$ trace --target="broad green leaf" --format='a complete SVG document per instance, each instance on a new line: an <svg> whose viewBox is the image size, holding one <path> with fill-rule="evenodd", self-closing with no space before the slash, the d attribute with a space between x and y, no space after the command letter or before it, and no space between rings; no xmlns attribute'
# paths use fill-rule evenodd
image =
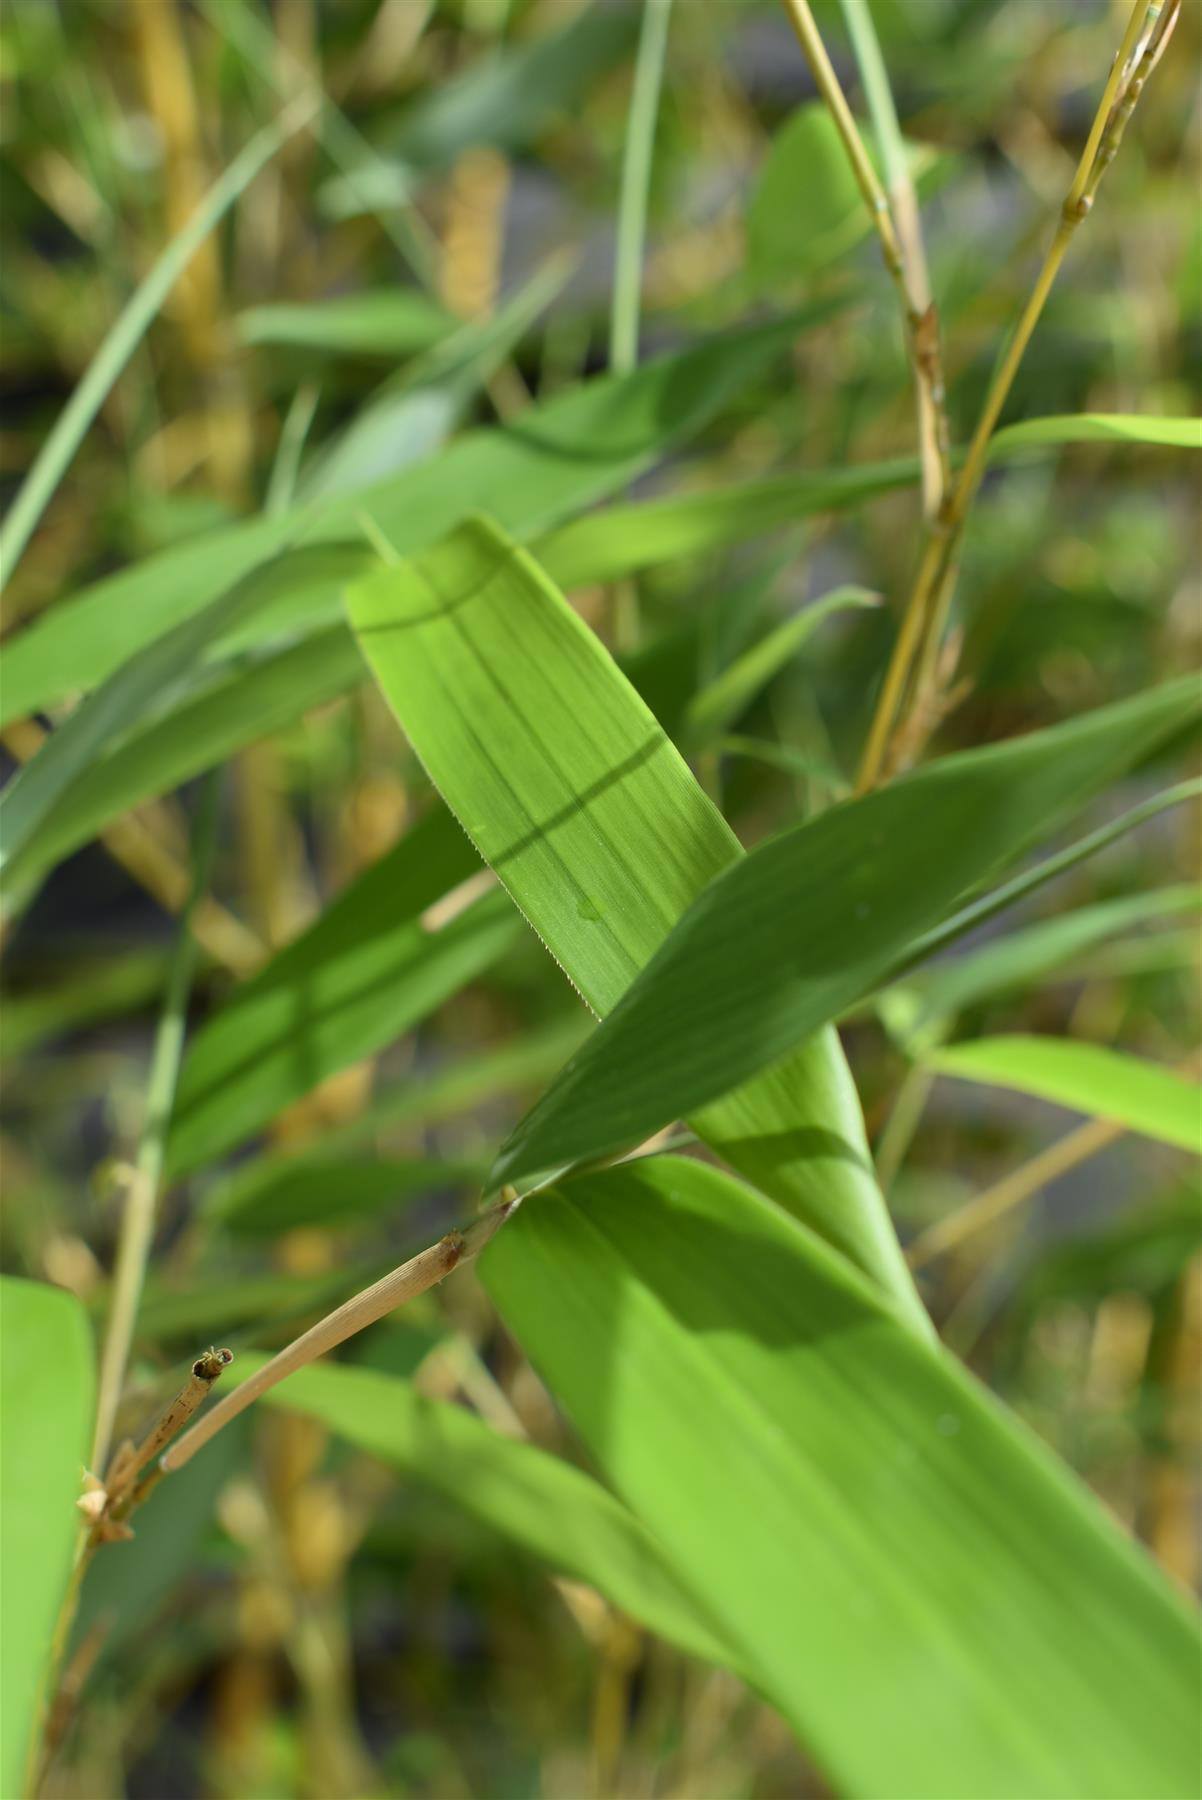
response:
<svg viewBox="0 0 1202 1800"><path fill-rule="evenodd" d="M704 1603L676 1577L654 1536L604 1488L582 1470L534 1446L502 1437L462 1407L427 1399L403 1381L369 1370L325 1362L299 1371L270 1395L269 1403L302 1412L460 1508L551 1569L594 1586L613 1604L688 1653L725 1666L738 1666L737 1656L710 1622ZM266 1358L241 1353L229 1374L236 1381L248 1377Z"/></svg>
<svg viewBox="0 0 1202 1800"><path fill-rule="evenodd" d="M924 1033L939 1031L948 1017L997 994L1026 987L1088 948L1130 928L1158 918L1202 910L1202 888L1183 884L1144 894L1132 895L1075 909L1059 917L1047 918L932 966L882 994L882 1011L891 1029L910 1050L924 1041Z"/></svg>
<svg viewBox="0 0 1202 1800"><path fill-rule="evenodd" d="M390 1043L496 960L518 935L517 924L501 893L488 893L443 925L423 923L423 912L477 868L471 849L441 809L422 822L339 897L311 927L240 988L195 1038L184 1061L168 1142L168 1173L175 1178L241 1141L330 1074Z"/></svg>
<svg viewBox="0 0 1202 1800"><path fill-rule="evenodd" d="M913 1800L963 1800L963 1796L1189 1796L1196 1790L1198 1632L1189 1611L1151 1561L1079 1484L948 1355L919 1343L847 1263L738 1181L697 1163L663 1157L617 1167L529 1197L481 1258L482 1279L614 1490L660 1541L680 1580L692 1586L839 1792Z"/></svg>
<svg viewBox="0 0 1202 1800"><path fill-rule="evenodd" d="M990 442L990 459L1007 456L1025 447L1090 442L1135 443L1202 450L1202 419L1183 416L1081 413L1030 419L1002 428Z"/></svg>
<svg viewBox="0 0 1202 1800"><path fill-rule="evenodd" d="M90 689L146 643L199 610L298 535L304 543L357 540L364 511L401 553L419 549L477 508L485 506L510 529L531 536L621 487L708 421L722 405L780 356L801 328L831 313L830 301L776 323L753 327L644 365L631 376L593 381L528 411L504 427L466 434L435 459L313 509L256 519L150 558L55 606L6 645L0 724L24 717L74 692Z"/></svg>
<svg viewBox="0 0 1202 1800"><path fill-rule="evenodd" d="M744 1082L882 982L906 955L990 879L1083 802L1202 714L1202 691L1191 676L1047 730L946 758L873 794L847 801L767 842L709 886L634 984L507 1142L494 1165L493 1184L525 1182L633 1144Z"/></svg>
<svg viewBox="0 0 1202 1800"><path fill-rule="evenodd" d="M744 712L759 691L780 672L824 621L850 609L878 606L880 597L860 587L847 586L833 591L784 621L753 645L695 695L686 715L686 732L692 741L703 741L721 732Z"/></svg>
<svg viewBox="0 0 1202 1800"><path fill-rule="evenodd" d="M4 1499L0 1529L0 1792L14 1797L27 1791L23 1773L39 1709L48 1700L43 1690L57 1617L65 1594L81 1520L76 1508L91 1416L93 1381L92 1341L86 1317L75 1298L61 1289L6 1276L0 1278L0 1396L4 1418L0 1444Z"/></svg>
<svg viewBox="0 0 1202 1800"><path fill-rule="evenodd" d="M338 295L313 303L284 303L254 307L238 315L233 322L240 338L249 345L283 346L329 354L393 358L427 349L454 330L458 322L418 288L393 287Z"/></svg>
<svg viewBox="0 0 1202 1800"><path fill-rule="evenodd" d="M388 1211L392 1217L403 1202L478 1186L487 1169L486 1161L336 1156L326 1151L314 1155L257 1159L272 1164L269 1172L259 1168L257 1160L243 1166L206 1196L201 1218L238 1237L257 1238L273 1236L300 1226L347 1227Z"/></svg>
<svg viewBox="0 0 1202 1800"><path fill-rule="evenodd" d="M869 234L871 222L831 114L820 101L809 102L798 108L775 134L759 169L747 214L748 264L754 279L770 285L782 278L793 282L839 259ZM908 145L913 177L935 174L940 158L928 146Z"/></svg>
<svg viewBox="0 0 1202 1800"><path fill-rule="evenodd" d="M1113 1119L1142 1134L1202 1154L1202 1090L1196 1082L1145 1060L1095 1044L1062 1039L1017 1034L978 1039L938 1049L925 1059L930 1067L945 1075L1017 1090L1088 1114Z"/></svg>
<svg viewBox="0 0 1202 1800"><path fill-rule="evenodd" d="M525 554L485 522L460 527L427 555L369 577L348 591L350 617L382 689L439 790L585 1001L599 1015L609 1012L705 885L740 856L739 844L656 722L599 643ZM919 1322L922 1316L873 1176L855 1090L833 1031L817 1037L764 1080L692 1122L702 1137L874 1275Z"/></svg>

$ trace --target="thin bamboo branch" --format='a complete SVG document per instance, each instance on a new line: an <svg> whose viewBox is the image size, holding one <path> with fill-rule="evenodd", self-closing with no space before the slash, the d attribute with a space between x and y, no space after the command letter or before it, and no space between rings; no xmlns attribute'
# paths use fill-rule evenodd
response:
<svg viewBox="0 0 1202 1800"><path fill-rule="evenodd" d="M182 1051L187 1002L197 950L191 927L196 907L207 885L216 835L218 782L216 773L208 781L195 829L192 888L181 918L151 1063L144 1124L122 1218L107 1328L102 1352L91 1465L100 1469L107 1459L152 1238L168 1128Z"/></svg>
<svg viewBox="0 0 1202 1800"><path fill-rule="evenodd" d="M959 542L984 471L990 441L1024 355L1076 231L1092 206L1099 182L1112 161L1148 75L1158 61L1176 21L1179 0L1162 9L1157 0L1137 0L1100 101L1052 241L1016 327L1004 349L965 458L942 515L929 534L894 647L865 748L857 783L859 793L873 787L886 771L889 746L896 732L904 732L903 706L908 693L912 708L928 704L922 684L930 685L954 585Z"/></svg>
<svg viewBox="0 0 1202 1800"><path fill-rule="evenodd" d="M902 258L909 318L916 317L922 324L913 334L915 355L923 360L913 370L918 411L924 514L930 520L938 516L951 482L950 446L938 318L933 301L916 191L892 92L868 0L841 0L842 10L880 149L886 188Z"/></svg>
<svg viewBox="0 0 1202 1800"><path fill-rule="evenodd" d="M884 262L897 291L906 330L907 346L919 397L919 434L923 468L924 505L932 517L937 517L942 504L948 463L944 386L936 316L932 306L904 147L899 151L897 179L909 193L907 227L910 263L885 189L874 168L807 0L783 0L822 100L831 115L881 245ZM899 145L900 136L890 94L886 108ZM877 104L884 104L874 69L872 93ZM858 56L866 34L862 31Z"/></svg>
<svg viewBox="0 0 1202 1800"><path fill-rule="evenodd" d="M1075 1129L972 1199L967 1204L921 1233L908 1248L907 1259L912 1269L919 1269L991 1224L1013 1208L1036 1196L1042 1189L1122 1136L1126 1128L1113 1120L1095 1119Z"/></svg>
<svg viewBox="0 0 1202 1800"><path fill-rule="evenodd" d="M509 1197L461 1231L452 1232L340 1306L291 1343L231 1393L165 1453L159 1465L167 1474L184 1466L212 1437L250 1404L295 1371L323 1355L353 1335L429 1289L482 1250L513 1211L517 1201Z"/></svg>

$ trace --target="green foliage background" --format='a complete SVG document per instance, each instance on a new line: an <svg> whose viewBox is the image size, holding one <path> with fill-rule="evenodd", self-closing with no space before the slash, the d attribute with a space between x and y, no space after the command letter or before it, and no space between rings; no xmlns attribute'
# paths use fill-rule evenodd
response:
<svg viewBox="0 0 1202 1800"><path fill-rule="evenodd" d="M1184 13L1022 363L966 540L954 618L961 684L917 775L833 812L848 796L920 540L913 394L893 289L783 12L760 1L674 9L652 161L638 368L607 373L618 199L640 7L536 0L103 4L10 8L0 28L4 480L3 719L4 1092L3 1779L15 1794L76 1533L73 1508L130 1164L162 1155L155 1237L117 1427L139 1436L209 1342L233 1346L237 1381L326 1310L473 1212L479 1195L659 1138L676 1155L572 1175L527 1201L480 1263L281 1388L186 1465L86 1571L44 1793L60 1796L448 1796L1168 1795L1196 1791L1198 1101L1197 550L1201 272L1197 14ZM871 8L911 153L943 330L953 442L964 444L1053 225L1125 19L1105 5L879 1ZM218 816L178 1083L148 1075L214 769ZM866 116L841 5L816 10L858 116ZM207 193L211 219L182 276L170 261Z"/></svg>

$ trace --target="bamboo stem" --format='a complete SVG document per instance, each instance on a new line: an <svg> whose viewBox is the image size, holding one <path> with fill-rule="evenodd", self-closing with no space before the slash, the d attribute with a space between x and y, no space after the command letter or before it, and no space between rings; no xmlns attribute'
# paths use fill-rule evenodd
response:
<svg viewBox="0 0 1202 1800"><path fill-rule="evenodd" d="M1126 1127L1114 1121L1096 1118L1075 1129L978 1195L960 1209L921 1233L908 1248L907 1259L912 1269L919 1269L992 1223L1014 1207L1035 1196L1044 1187L1121 1137Z"/></svg>
<svg viewBox="0 0 1202 1800"><path fill-rule="evenodd" d="M891 97L881 114L888 87L878 53L874 64L869 46L876 48L871 23L848 8L853 40L875 106L886 127L882 135L892 162L891 184L906 224L904 241L884 187L873 166L807 0L783 0L822 100L833 120L881 245L884 262L896 289L906 329L907 345L919 401L919 436L923 473L924 507L931 516L937 516L943 502L949 465L944 387L937 318L932 304L918 224L917 207L901 143Z"/></svg>
<svg viewBox="0 0 1202 1800"><path fill-rule="evenodd" d="M230 1394L168 1449L159 1463L164 1472L172 1472L184 1466L213 1436L261 1395L298 1370L444 1279L452 1270L474 1257L493 1237L517 1204L509 1197L461 1231L452 1232L340 1306L292 1342Z"/></svg>
<svg viewBox="0 0 1202 1800"><path fill-rule="evenodd" d="M1096 112L1052 241L1016 327L1003 352L967 452L940 519L928 537L894 647L861 762L856 791L870 790L887 771L887 754L895 735L904 735L903 707L908 693L911 711L925 704L925 686L931 682L954 585L959 542L985 468L989 444L1017 372L1078 226L1090 211L1099 182L1112 161L1148 74L1158 61L1176 21L1179 0L1162 9L1156 0L1136 0Z"/></svg>
<svg viewBox="0 0 1202 1800"><path fill-rule="evenodd" d="M195 829L192 888L181 918L151 1063L144 1125L122 1218L107 1328L102 1353L91 1464L97 1470L106 1463L154 1229L155 1212L165 1155L166 1137L182 1053L187 998L195 962L196 947L190 924L208 881L216 835L218 782L215 774L209 778Z"/></svg>

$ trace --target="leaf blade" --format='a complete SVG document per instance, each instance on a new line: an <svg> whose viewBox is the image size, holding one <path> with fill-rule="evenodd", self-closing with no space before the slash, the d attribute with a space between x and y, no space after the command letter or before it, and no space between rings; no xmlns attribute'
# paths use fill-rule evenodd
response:
<svg viewBox="0 0 1202 1800"><path fill-rule="evenodd" d="M587 1175L528 1198L481 1259L481 1278L617 1491L659 1537L682 1577L703 1587L718 1619L758 1665L765 1689L843 1790L933 1799L966 1794L1187 1793L1197 1771L1192 1680L1197 1628L1159 1573L1076 1483L952 1361L917 1344L851 1269L739 1183L699 1164L662 1157ZM1148 1706L1159 1720L1154 1743L1145 1729Z"/></svg>
<svg viewBox="0 0 1202 1800"><path fill-rule="evenodd" d="M1202 1154L1202 1089L1181 1075L1143 1059L1096 1044L1023 1034L1011 1034L966 1041L934 1051L924 1060L941 1074L1006 1087L1095 1116L1115 1119L1131 1129L1176 1147Z"/></svg>

